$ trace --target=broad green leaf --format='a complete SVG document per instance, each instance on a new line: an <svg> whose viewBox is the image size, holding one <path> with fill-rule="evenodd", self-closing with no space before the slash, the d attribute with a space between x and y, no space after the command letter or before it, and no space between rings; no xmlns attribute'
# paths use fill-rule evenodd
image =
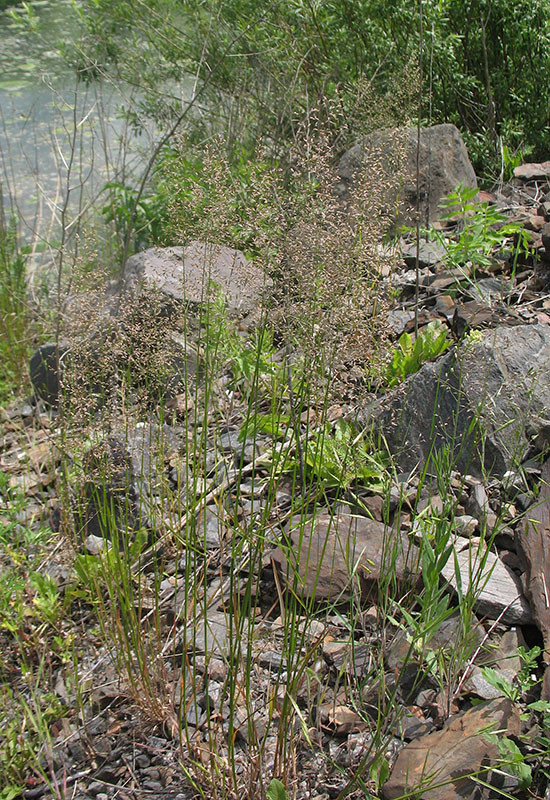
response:
<svg viewBox="0 0 550 800"><path fill-rule="evenodd" d="M274 778L271 781L267 789L267 794L268 800L286 800L287 796L286 791L283 784L279 780Z"/></svg>

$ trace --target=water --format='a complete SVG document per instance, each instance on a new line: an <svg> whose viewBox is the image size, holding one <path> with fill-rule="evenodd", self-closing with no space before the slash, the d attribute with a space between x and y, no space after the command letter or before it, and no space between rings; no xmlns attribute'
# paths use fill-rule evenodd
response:
<svg viewBox="0 0 550 800"><path fill-rule="evenodd" d="M70 0L36 0L32 4L30 25L23 26L14 22L8 12L0 12L0 177L5 213L18 219L22 240L46 261L62 239L67 240L80 230L82 222L88 219L105 183L114 180L132 183L152 145L147 129L138 135L128 125L122 108L136 105L136 98L131 91L104 81L80 82L56 51L56 43L71 41L81 33L81 22Z"/></svg>

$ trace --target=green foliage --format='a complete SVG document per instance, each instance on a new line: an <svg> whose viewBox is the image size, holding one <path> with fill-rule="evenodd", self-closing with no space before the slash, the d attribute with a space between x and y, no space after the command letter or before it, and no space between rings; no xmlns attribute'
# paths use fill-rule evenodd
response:
<svg viewBox="0 0 550 800"><path fill-rule="evenodd" d="M66 661L73 636L59 634L65 610L61 594L53 578L43 572L44 554L53 532L43 526L33 530L20 521L28 500L24 494L9 487L9 476L0 472L0 632L3 636L0 656L0 800L12 800L22 794L29 771L41 774L41 757L43 742L48 741L50 724L62 715L61 703L47 685L46 675L51 674L52 661ZM24 677L24 693L14 687Z"/></svg>
<svg viewBox="0 0 550 800"><path fill-rule="evenodd" d="M44 769L44 748L51 745L50 726L65 714L66 710L53 691L39 692L33 685L29 697L13 691L3 683L0 687L0 724L2 731L0 742L0 800L11 800L22 795L27 785L26 780L30 774L39 775L47 784L49 781Z"/></svg>
<svg viewBox="0 0 550 800"><path fill-rule="evenodd" d="M483 678L492 686L502 693L503 695L511 700L516 701L521 698L521 690L517 687L513 686L507 679L503 677L501 673L493 668L489 667L482 667Z"/></svg>
<svg viewBox="0 0 550 800"><path fill-rule="evenodd" d="M0 574L0 628L9 633L18 647L25 641L25 649L34 647L39 651L47 641L52 640L64 611L56 581L36 569L38 565L39 545L44 546L53 533L46 527L34 531L18 522L18 515L25 506L26 500L22 494L10 489L6 476L0 473L0 491L2 518L0 525L0 557L3 568Z"/></svg>
<svg viewBox="0 0 550 800"><path fill-rule="evenodd" d="M102 190L108 194L108 202L102 207L101 212L106 222L114 225L116 233L122 244L129 235L132 242L131 252L138 251L152 245L162 243L164 228L166 224L167 199L160 190L139 195L137 189L115 181L107 183Z"/></svg>
<svg viewBox="0 0 550 800"><path fill-rule="evenodd" d="M35 33L39 30L40 24L40 20L32 2L23 2L7 0L0 0L0 10L13 6L17 7L11 8L8 12L13 22L23 29L27 29Z"/></svg>
<svg viewBox="0 0 550 800"><path fill-rule="evenodd" d="M288 414L274 413L257 413L247 420L246 424L241 429L239 436L239 441L243 441L248 437L252 437L257 435L257 433L264 433L275 438L283 438L287 435L291 421L291 416Z"/></svg>
<svg viewBox="0 0 550 800"><path fill-rule="evenodd" d="M517 777L520 789L536 788L537 783L547 788L550 774L546 766L550 755L550 739L548 732L550 725L550 702L543 700L527 703L523 718L530 720L530 731L520 736L518 740L513 740L498 733L487 733L483 736L497 747L500 757L499 769ZM482 671L484 678L493 686L514 703L520 704L524 695L541 682L536 673L542 650L537 646L528 650L520 646L517 651L521 661L521 668L513 685L506 681L495 669L484 667Z"/></svg>
<svg viewBox="0 0 550 800"><path fill-rule="evenodd" d="M6 400L16 391L20 391L27 381L27 363L29 352L29 313L26 295L27 283L26 264L18 245L16 228L13 222L8 225L3 216L2 208L0 203L0 359L2 363L2 374L0 378L0 403Z"/></svg>
<svg viewBox="0 0 550 800"><path fill-rule="evenodd" d="M501 147L502 163L502 179L506 182L512 180L514 174L513 171L516 167L520 166L528 158L530 148L519 147L515 150L503 143Z"/></svg>
<svg viewBox="0 0 550 800"><path fill-rule="evenodd" d="M0 10L4 10L9 7L14 5L18 5L20 1L21 0L0 0Z"/></svg>
<svg viewBox="0 0 550 800"><path fill-rule="evenodd" d="M427 649L430 640L439 629L444 621L453 614L454 610L450 603L450 599L445 587L440 585L440 575L454 551L454 538L451 525L443 517L439 519L417 519L417 524L420 535L420 564L423 587L416 599L418 608L412 612L400 606L400 611L406 623L407 636L414 650L425 659L430 670L435 673L437 665L433 655Z"/></svg>
<svg viewBox="0 0 550 800"><path fill-rule="evenodd" d="M162 120L181 111L180 99L169 91L170 82L181 82L182 72L196 77L202 108L193 121L196 139L224 125L228 138L252 141L265 134L281 150L315 106L320 108L325 119L331 119L330 102L339 94L346 120L379 114L383 97L396 122L402 120L409 104L403 96L403 86L414 86L410 64L417 64L420 47L420 26L408 0L398 0L390 5L379 0L330 0L321 4L300 0L276 4L246 0L215 0L206 4L188 0L152 0L146 4L136 0L85 0L81 12L87 35L77 47L82 70L91 65L105 72L114 63L120 76L134 83L138 77L144 97L144 111ZM453 122L463 130L478 174L496 177L501 169L501 141L512 151L532 147L533 159L544 158L549 148L550 132L546 111L550 100L550 88L546 79L550 63L550 0L475 0L466 7L458 0L423 0L423 65L425 109L430 108L430 122ZM362 100L358 87L363 81L377 97L377 104ZM166 88L163 103L158 93L163 84ZM341 140L342 130L333 131Z"/></svg>
<svg viewBox="0 0 550 800"><path fill-rule="evenodd" d="M403 332L398 341L398 347L394 350L391 360L387 365L385 370L384 385L391 388L404 380L407 376L416 372L425 361L435 358L444 352L452 343L448 336L448 329L440 320L434 320L419 331L414 341L410 334Z"/></svg>
<svg viewBox="0 0 550 800"><path fill-rule="evenodd" d="M475 199L478 190L459 185L456 190L448 195L439 205L448 211L443 219L454 221L461 225L457 237L449 239L439 232L435 232L435 238L446 248L446 260L450 268L461 267L469 263L473 268L489 266L491 262L491 254L502 247L510 237L518 237L517 252L528 249L524 228L517 223L507 223L507 217L492 205Z"/></svg>
<svg viewBox="0 0 550 800"><path fill-rule="evenodd" d="M506 697L515 702L520 701L523 695L537 683L535 672L538 666L537 662L542 652L540 647L536 646L528 650L521 645L518 649L518 655L521 661L521 667L517 677L517 685L512 685L495 669L488 667L482 668L482 672L485 679L491 685L498 689Z"/></svg>
<svg viewBox="0 0 550 800"><path fill-rule="evenodd" d="M385 460L381 453L373 451L362 430L358 432L354 425L343 420L338 420L333 427L327 424L319 431L310 435L304 446L304 460L310 471L325 488L349 488L353 483L367 488L372 491L382 491L387 481L384 464Z"/></svg>
<svg viewBox="0 0 550 800"><path fill-rule="evenodd" d="M126 543L124 547L119 547L115 536L110 543L106 538L104 547L99 555L92 555L85 553L81 553L76 556L74 563L74 571L76 580L71 590L72 596L83 597L88 602L94 604L99 602L99 593L108 589L113 576L120 575L121 571L125 573L130 564L134 563L145 550L147 542L147 534L139 530L133 538ZM131 578L131 573L127 576Z"/></svg>
<svg viewBox="0 0 550 800"><path fill-rule="evenodd" d="M286 800L287 794L283 784L277 779L273 778L270 782L266 792L268 800Z"/></svg>
<svg viewBox="0 0 550 800"><path fill-rule="evenodd" d="M388 760L385 755L380 754L372 763L369 769L369 776L374 782L378 791L380 791L389 776L390 769Z"/></svg>
<svg viewBox="0 0 550 800"><path fill-rule="evenodd" d="M295 433L291 416L278 413L253 415L241 432L241 439L259 430L282 440L274 449L271 458L264 455L263 459L266 463L271 460L280 472L295 472L303 458L304 478L311 477L321 489L348 489L353 485L364 487L373 492L382 492L387 484L387 458L381 451L377 451L368 440L364 431L358 431L354 425L341 419L333 425L326 423L316 430L307 430L301 438L301 448L295 447ZM283 451L287 452L285 458L278 458Z"/></svg>
<svg viewBox="0 0 550 800"><path fill-rule="evenodd" d="M496 746L500 755L499 768L509 774L514 775L518 778L519 788L525 790L532 784L532 770L530 766L526 761L525 756L516 743L508 737L497 734L485 733L483 737Z"/></svg>

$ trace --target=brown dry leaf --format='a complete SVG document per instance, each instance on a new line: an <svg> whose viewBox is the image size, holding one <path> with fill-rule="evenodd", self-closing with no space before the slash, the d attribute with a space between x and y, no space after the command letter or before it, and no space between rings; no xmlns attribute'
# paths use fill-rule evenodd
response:
<svg viewBox="0 0 550 800"><path fill-rule="evenodd" d="M107 731L107 735L114 735L119 733L122 729L122 723L120 720L116 720L108 727Z"/></svg>

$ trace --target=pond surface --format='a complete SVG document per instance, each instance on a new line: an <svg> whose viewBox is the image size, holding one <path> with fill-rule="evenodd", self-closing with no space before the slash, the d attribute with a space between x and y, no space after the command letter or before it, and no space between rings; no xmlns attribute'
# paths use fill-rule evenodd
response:
<svg viewBox="0 0 550 800"><path fill-rule="evenodd" d="M35 253L48 250L49 245L59 243L62 228L69 232L76 231L107 181L116 180L132 183L132 174L143 164L145 152L152 150L147 130L138 135L129 127L122 109L136 104L132 91L99 80L88 84L79 81L57 52L57 43L70 41L80 34L81 22L70 0L39 0L32 3L30 17L21 10L25 24L14 21L8 10L0 13L0 178L5 216L12 215L19 221L22 240L31 245Z"/></svg>

